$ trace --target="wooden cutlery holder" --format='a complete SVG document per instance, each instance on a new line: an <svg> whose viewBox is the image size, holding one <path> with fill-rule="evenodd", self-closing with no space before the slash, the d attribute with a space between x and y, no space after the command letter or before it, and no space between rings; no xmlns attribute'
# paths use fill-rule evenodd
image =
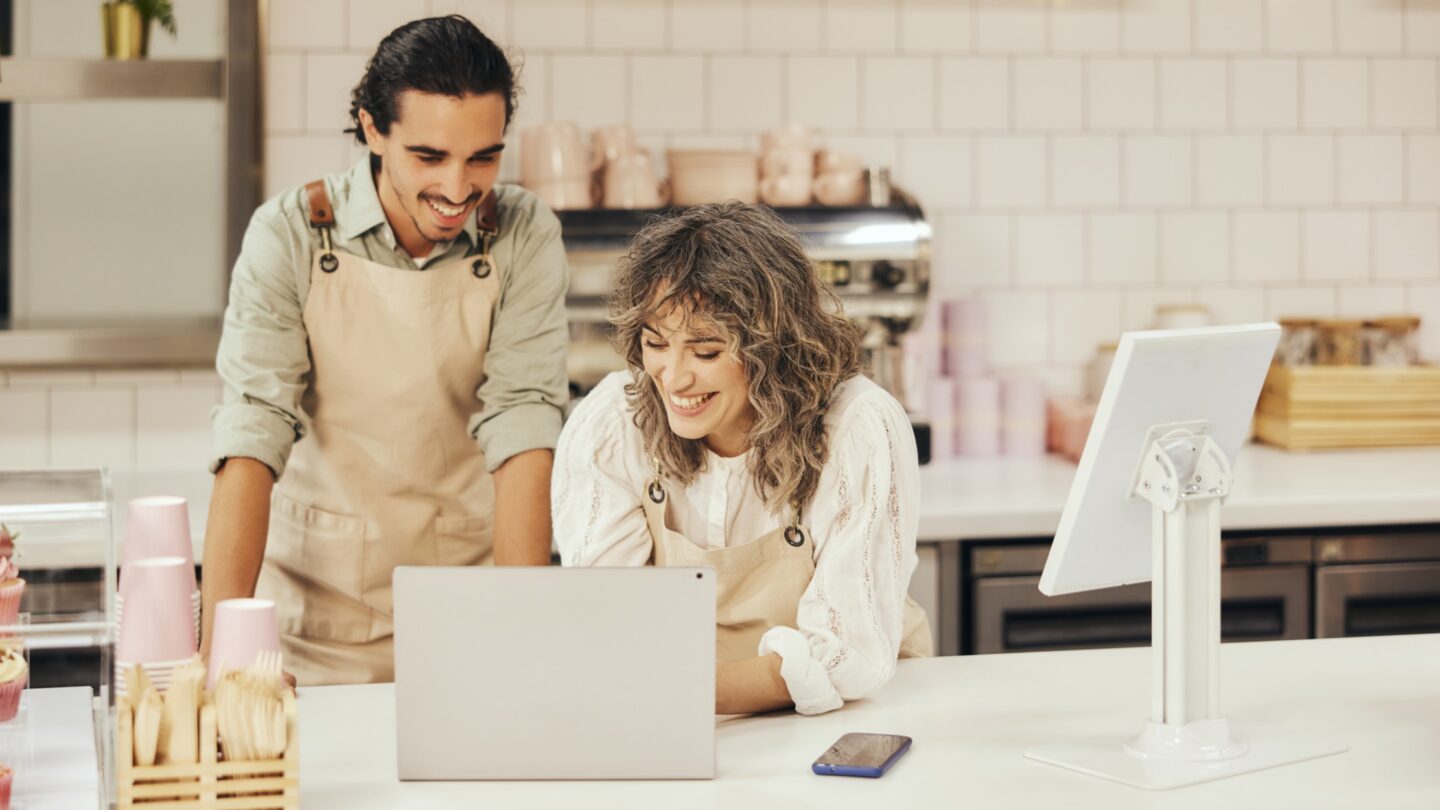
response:
<svg viewBox="0 0 1440 810"><path fill-rule="evenodd" d="M128 696L117 699L117 807L168 810L296 810L299 806L297 713L294 694L287 692L283 696L287 736L284 757L273 760L227 762L221 759L215 705L207 700L200 708L199 719L200 762L193 764L175 764L140 766L134 765L134 708Z"/></svg>

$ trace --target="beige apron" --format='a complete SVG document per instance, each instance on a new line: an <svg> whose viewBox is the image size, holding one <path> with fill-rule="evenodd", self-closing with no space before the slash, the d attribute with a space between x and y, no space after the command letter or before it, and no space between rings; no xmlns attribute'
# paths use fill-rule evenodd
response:
<svg viewBox="0 0 1440 810"><path fill-rule="evenodd" d="M481 451L468 432L468 419L475 412L500 274L489 252L495 232L493 191L478 210L483 246L479 255L418 272L387 267L331 248L333 217L323 185L310 183L311 224L320 229L322 247L313 258L310 290L303 314L312 361L302 406L308 434L296 446L273 495L268 543L256 594L276 600L286 669L303 685L393 681L392 571L398 565L471 565L489 562L492 547L494 488Z"/></svg>
<svg viewBox="0 0 1440 810"><path fill-rule="evenodd" d="M717 573L716 641L718 662L731 662L757 656L761 637L768 629L778 626L797 627L798 606L813 577L815 565L810 531L801 525L798 511L790 525L766 534L751 542L714 549L703 549L667 526L665 504L669 497L658 475L641 499L653 545L653 564L660 566L710 566ZM933 641L929 621L923 609L907 594L899 658L928 657L933 655Z"/></svg>

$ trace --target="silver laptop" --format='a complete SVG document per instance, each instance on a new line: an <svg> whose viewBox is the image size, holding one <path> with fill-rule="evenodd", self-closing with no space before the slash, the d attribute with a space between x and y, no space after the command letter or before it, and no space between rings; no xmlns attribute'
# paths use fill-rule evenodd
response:
<svg viewBox="0 0 1440 810"><path fill-rule="evenodd" d="M709 568L585 568L401 567L394 570L394 591L398 773L401 780L561 779L706 779L715 776L715 573Z"/></svg>

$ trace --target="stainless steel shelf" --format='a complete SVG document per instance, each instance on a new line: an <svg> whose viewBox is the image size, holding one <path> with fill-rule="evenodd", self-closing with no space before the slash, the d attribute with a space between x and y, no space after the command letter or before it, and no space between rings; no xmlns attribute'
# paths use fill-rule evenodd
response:
<svg viewBox="0 0 1440 810"><path fill-rule="evenodd" d="M213 365L221 331L221 323L217 320L41 327L0 330L0 368L113 367L196 367Z"/></svg>
<svg viewBox="0 0 1440 810"><path fill-rule="evenodd" d="M92 59L55 59L24 57L0 57L0 101L50 101L92 99L224 99L224 60L146 60L124 61Z"/></svg>

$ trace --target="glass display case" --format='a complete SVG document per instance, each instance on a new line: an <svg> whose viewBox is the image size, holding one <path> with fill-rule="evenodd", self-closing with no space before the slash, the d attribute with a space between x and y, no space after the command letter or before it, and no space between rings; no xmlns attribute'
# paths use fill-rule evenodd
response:
<svg viewBox="0 0 1440 810"><path fill-rule="evenodd" d="M28 664L29 685L21 694L19 712L9 721L0 722L0 760L13 770L12 799L21 807L69 797L98 796L106 784L113 732L112 689L117 558L113 534L113 500L109 473L102 469L80 470L0 471L0 520L16 538L13 559L25 584L15 620L1 613L0 646L21 650ZM0 682L0 705L5 685Z"/></svg>

